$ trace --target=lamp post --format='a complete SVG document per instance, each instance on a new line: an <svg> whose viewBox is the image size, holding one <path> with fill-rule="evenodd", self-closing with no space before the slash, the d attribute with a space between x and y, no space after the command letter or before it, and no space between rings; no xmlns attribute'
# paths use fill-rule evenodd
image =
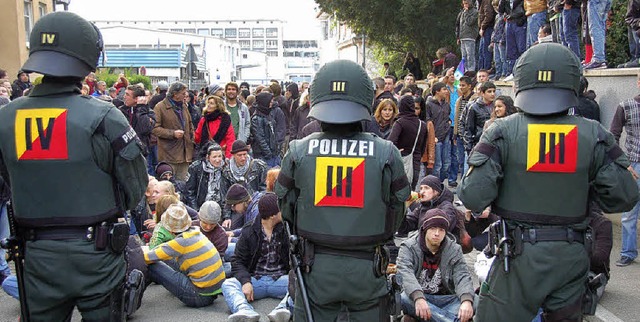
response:
<svg viewBox="0 0 640 322"><path fill-rule="evenodd" d="M355 48L356 58L355 62L358 63L359 59L359 54L358 41L360 37L359 36L356 36L352 37L352 43Z"/></svg>
<svg viewBox="0 0 640 322"><path fill-rule="evenodd" d="M362 67L366 69L365 64L366 66L366 35L364 32L362 35Z"/></svg>

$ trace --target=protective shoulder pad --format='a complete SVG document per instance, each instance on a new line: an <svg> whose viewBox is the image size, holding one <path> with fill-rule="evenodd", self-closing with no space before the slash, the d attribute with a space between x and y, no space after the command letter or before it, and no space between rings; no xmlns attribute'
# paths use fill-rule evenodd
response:
<svg viewBox="0 0 640 322"><path fill-rule="evenodd" d="M483 133L479 143L474 147L469 157L468 163L472 166L479 166L485 163L487 160L492 159L499 164L501 164L501 153L495 142L503 138L502 129L504 123L497 119L490 127L483 131Z"/></svg>

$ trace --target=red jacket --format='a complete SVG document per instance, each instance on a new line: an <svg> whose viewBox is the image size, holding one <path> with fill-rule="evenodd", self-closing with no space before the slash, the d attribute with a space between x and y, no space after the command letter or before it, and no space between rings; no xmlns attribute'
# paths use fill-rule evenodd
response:
<svg viewBox="0 0 640 322"><path fill-rule="evenodd" d="M223 139L219 143L225 153L225 156L227 159L231 157L231 147L235 139L235 135L234 131L233 126L229 126L226 134ZM220 118L216 119L216 120L208 122L208 126L209 138L206 138L206 141L214 137L217 132L220 126L221 120ZM206 122L205 117L202 117L199 122L199 123L195 132L195 138L194 142L197 144L201 144L202 134L202 129L205 122Z"/></svg>

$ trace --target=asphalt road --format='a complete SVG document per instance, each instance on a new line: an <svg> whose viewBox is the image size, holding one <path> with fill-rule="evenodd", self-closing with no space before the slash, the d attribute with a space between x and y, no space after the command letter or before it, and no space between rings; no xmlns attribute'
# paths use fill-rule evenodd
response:
<svg viewBox="0 0 640 322"><path fill-rule="evenodd" d="M606 289L605 294L599 305L596 317L586 317L585 321L624 322L640 321L640 261L623 268L617 267L614 263L619 257L621 228L620 230L620 215L607 215L614 223L614 244L611 256L611 279ZM131 321L225 321L230 313L223 298L219 297L213 305L205 308L195 309L186 307L161 286L155 284L150 286L145 293L142 306ZM18 302L0 291L0 321L14 322L18 320L19 312ZM279 300L271 299L264 299L253 303L254 307L262 316L260 321L268 321L266 315L278 304ZM72 321L80 321L80 315L76 312L73 317ZM475 254L469 254L466 258L475 260ZM467 263L472 266L473 262Z"/></svg>

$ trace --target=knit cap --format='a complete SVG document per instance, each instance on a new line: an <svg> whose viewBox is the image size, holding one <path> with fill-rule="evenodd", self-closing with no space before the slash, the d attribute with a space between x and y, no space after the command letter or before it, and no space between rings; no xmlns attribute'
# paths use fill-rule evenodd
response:
<svg viewBox="0 0 640 322"><path fill-rule="evenodd" d="M216 224L220 221L221 217L221 209L218 203L214 201L206 201L201 205L199 212L199 221L209 224Z"/></svg>
<svg viewBox="0 0 640 322"><path fill-rule="evenodd" d="M170 173L173 174L173 169L171 165L165 162L161 162L156 166L155 170L156 174L156 178L162 178L166 173Z"/></svg>
<svg viewBox="0 0 640 322"><path fill-rule="evenodd" d="M222 90L222 86L221 88L218 84L211 84L208 89L209 89L209 93L210 95L214 95L217 91Z"/></svg>
<svg viewBox="0 0 640 322"><path fill-rule="evenodd" d="M185 206L181 203L173 204L168 207L166 211L162 214L161 223L166 229L173 233L180 233L187 230L192 225L192 221Z"/></svg>
<svg viewBox="0 0 640 322"><path fill-rule="evenodd" d="M260 199L258 203L258 208L261 218L264 219L268 218L280 212L278 204L278 198L276 194L271 192L266 192Z"/></svg>
<svg viewBox="0 0 640 322"><path fill-rule="evenodd" d="M269 108L271 104L272 98L273 100L273 96L271 93L267 92L262 92L257 95L256 96L256 101L259 106Z"/></svg>
<svg viewBox="0 0 640 322"><path fill-rule="evenodd" d="M442 228L448 232L450 223L444 211L438 208L434 208L427 211L425 215L424 221L421 227L421 233L431 228L437 227L438 228Z"/></svg>
<svg viewBox="0 0 640 322"><path fill-rule="evenodd" d="M437 193L442 193L442 192L444 188L442 183L439 178L436 177L432 175L427 175L429 176L426 176L421 180L420 185L426 185L432 188L433 190L439 192Z"/></svg>
<svg viewBox="0 0 640 322"><path fill-rule="evenodd" d="M231 154L234 154L243 151L247 151L247 153L250 149L244 141L240 140L237 140L233 142L232 147Z"/></svg>
<svg viewBox="0 0 640 322"><path fill-rule="evenodd" d="M226 201L228 205L233 205L248 201L250 198L249 194L245 187L239 184L233 184L229 189L227 192L226 197Z"/></svg>

